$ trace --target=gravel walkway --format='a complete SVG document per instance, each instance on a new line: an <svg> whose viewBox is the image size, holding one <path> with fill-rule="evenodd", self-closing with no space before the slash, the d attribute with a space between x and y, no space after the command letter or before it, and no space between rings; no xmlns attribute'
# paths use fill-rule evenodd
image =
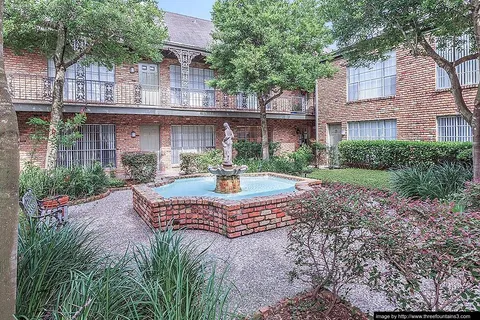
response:
<svg viewBox="0 0 480 320"><path fill-rule="evenodd" d="M218 264L219 268L229 264L228 278L235 286L231 296L232 305L240 313L248 314L256 311L263 306L272 305L286 297L291 297L309 287L305 284L299 282L289 283L287 273L292 269L293 265L291 258L287 258L285 254L287 243L287 228L274 230L246 236L235 239L229 239L221 235L203 231L183 230L185 238L193 240L201 246L209 246L207 250L207 256ZM133 210L131 190L115 192L103 199L93 202L70 207L70 221L88 223L88 229L94 230L104 244L104 248L113 254L122 254L133 245L146 244L153 233ZM366 312L394 309L387 304L382 296L371 292L363 286L356 286L349 295L348 299L356 306Z"/></svg>

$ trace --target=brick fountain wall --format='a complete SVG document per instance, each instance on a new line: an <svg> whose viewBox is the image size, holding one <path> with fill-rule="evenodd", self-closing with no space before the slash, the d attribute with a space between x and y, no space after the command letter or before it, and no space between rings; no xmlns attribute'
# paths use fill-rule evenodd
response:
<svg viewBox="0 0 480 320"><path fill-rule="evenodd" d="M189 229L204 230L214 232L233 238L250 234L278 228L293 224L294 220L286 214L286 208L293 200L310 196L314 186L318 186L321 182L317 180L305 179L280 174L268 173L245 175L250 176L263 176L268 175L297 180L296 186L297 192L234 201L217 198L185 197L171 198L163 198L158 193L154 192L152 188L173 182L173 180L152 184L133 186L133 208L152 229L164 229L171 223L174 229L184 227ZM197 175L193 176L186 176L185 178L202 176Z"/></svg>

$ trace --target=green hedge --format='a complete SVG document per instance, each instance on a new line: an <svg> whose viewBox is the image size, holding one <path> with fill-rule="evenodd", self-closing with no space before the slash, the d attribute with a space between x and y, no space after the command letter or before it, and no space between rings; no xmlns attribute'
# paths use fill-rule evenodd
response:
<svg viewBox="0 0 480 320"><path fill-rule="evenodd" d="M204 173L208 172L208 167L211 166L220 165L223 160L223 151L218 149L214 149L203 153L180 153L180 170L185 174L200 173Z"/></svg>
<svg viewBox="0 0 480 320"><path fill-rule="evenodd" d="M262 159L262 147L261 143L246 141L238 141L233 144L233 148L237 151L236 158L241 159ZM270 157L273 157L280 147L280 142L269 142L269 153Z"/></svg>
<svg viewBox="0 0 480 320"><path fill-rule="evenodd" d="M394 167L399 167L423 164L437 164L447 162L458 162L464 164L470 164L472 161L472 143L468 142L437 142L385 140L376 140L372 141L341 141L338 147L340 154L341 165L352 167L374 169L386 169Z"/></svg>
<svg viewBox="0 0 480 320"><path fill-rule="evenodd" d="M235 163L238 165L248 165L247 173L264 172L274 172L288 174L299 174L312 172L309 166L314 156L310 147L306 146L302 146L296 151L285 155L272 157L268 160L254 159L235 159Z"/></svg>
<svg viewBox="0 0 480 320"><path fill-rule="evenodd" d="M127 175L132 179L139 182L150 182L154 180L156 175L158 158L156 152L126 152L121 155L121 161Z"/></svg>

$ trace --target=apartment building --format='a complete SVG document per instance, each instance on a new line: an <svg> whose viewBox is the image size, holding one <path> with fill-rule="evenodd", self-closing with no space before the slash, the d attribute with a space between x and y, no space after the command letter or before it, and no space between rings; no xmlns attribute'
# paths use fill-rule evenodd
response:
<svg viewBox="0 0 480 320"><path fill-rule="evenodd" d="M164 60L158 64L146 61L133 65L124 64L110 70L103 66L95 64L84 66L77 64L67 70L64 93L64 116L68 117L83 110L87 113L87 124L82 127L83 137L71 147L60 146L58 163L62 165L83 164L99 161L105 166L115 166L121 169L120 156L124 151L157 151L160 169L178 166L181 152L200 152L213 148L220 148L223 137L223 122L229 122L238 140L261 141L260 122L257 103L254 97L243 94L231 96L209 87L206 81L214 77L214 73L205 62L213 26L210 21L167 12L164 17L170 36L163 49ZM35 143L31 138L33 128L26 123L30 117L48 117L50 108L53 85L54 70L53 61L32 52L17 56L7 48L5 52L5 61L7 78L18 118L20 134L20 150L22 163L29 160L31 151ZM268 105L268 123L270 140L279 142L282 152L294 151L300 144L314 136L315 124L313 101L311 95L300 92L287 92ZM39 146L33 161L43 166L45 161L46 143Z"/></svg>
<svg viewBox="0 0 480 320"><path fill-rule="evenodd" d="M390 52L386 60L377 62L367 67L352 67L339 55L333 60L339 71L332 79L318 79L319 94L319 140L333 146L342 140L371 140L386 139L436 141L471 141L472 137L471 128L458 113L450 89L449 79L445 71L437 66L430 57L412 57L407 50L400 49ZM458 66L457 70L467 104L473 105L479 79L479 71L478 60L472 60ZM437 51L443 56L453 61L469 53L470 43L467 37L462 48Z"/></svg>

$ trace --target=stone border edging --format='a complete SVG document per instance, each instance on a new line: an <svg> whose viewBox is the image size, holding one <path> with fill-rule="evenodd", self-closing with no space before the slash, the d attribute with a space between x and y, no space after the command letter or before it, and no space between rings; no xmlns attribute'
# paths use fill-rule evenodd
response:
<svg viewBox="0 0 480 320"><path fill-rule="evenodd" d="M67 202L69 206L77 205L91 202L99 200L104 198L111 194L113 192L117 191L128 190L132 188L125 186L127 187L121 187L109 188L106 192L96 195L85 198L78 199Z"/></svg>

